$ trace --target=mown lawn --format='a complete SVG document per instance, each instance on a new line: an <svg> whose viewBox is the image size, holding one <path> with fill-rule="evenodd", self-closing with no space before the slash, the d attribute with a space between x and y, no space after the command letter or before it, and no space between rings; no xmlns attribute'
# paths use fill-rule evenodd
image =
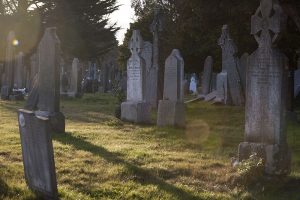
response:
<svg viewBox="0 0 300 200"><path fill-rule="evenodd" d="M276 182L272 179L271 184L258 183L250 187L246 187L236 184L234 180L238 175L237 169L231 168L231 158L236 156L238 144L243 140L244 112L241 108L235 107L213 106L203 102L197 102L188 105L186 129L166 128L158 128L154 126L140 126L121 122L114 117L115 99L109 95L87 95L81 99L67 99L62 101L62 111L66 117L66 134L53 134L53 138L59 194L61 199L148 199L186 199L237 199L300 200L300 125L294 122L288 122L288 138L293 155L292 174L286 178L279 178ZM0 101L0 199L35 199L34 194L27 189L24 178L20 143L16 111L25 102L8 102Z"/></svg>

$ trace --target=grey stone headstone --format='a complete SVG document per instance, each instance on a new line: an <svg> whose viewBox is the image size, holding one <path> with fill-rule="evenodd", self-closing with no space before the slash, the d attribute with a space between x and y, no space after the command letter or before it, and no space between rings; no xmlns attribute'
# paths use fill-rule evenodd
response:
<svg viewBox="0 0 300 200"><path fill-rule="evenodd" d="M183 101L184 95L184 61L179 51L180 50L174 49L171 54L166 60L165 65L165 69L164 90L164 94L163 98L164 100L177 101Z"/></svg>
<svg viewBox="0 0 300 200"><path fill-rule="evenodd" d="M144 101L145 99L145 90L144 92L145 86L145 63L144 59L140 57L141 50L143 46L143 40L140 34L140 31L136 30L135 30L130 41L130 49L132 53L132 55L129 59L127 65L127 100L130 101Z"/></svg>
<svg viewBox="0 0 300 200"><path fill-rule="evenodd" d="M24 55L21 51L16 57L16 63L14 73L14 88L21 89L25 88L25 83L26 85L25 78L26 73L25 69L24 60Z"/></svg>
<svg viewBox="0 0 300 200"><path fill-rule="evenodd" d="M70 95L75 97L78 93L79 81L79 69L80 65L79 60L78 58L74 58L72 64L71 79L70 88L70 92L68 93L72 94Z"/></svg>
<svg viewBox="0 0 300 200"><path fill-rule="evenodd" d="M238 70L242 86L243 92L244 93L245 93L246 85L246 73L248 60L249 54L247 53L245 53L241 56L240 61L240 62L238 66Z"/></svg>
<svg viewBox="0 0 300 200"><path fill-rule="evenodd" d="M59 112L60 84L60 53L61 51L60 46L60 42L56 34L56 28L47 28L44 35L39 44L38 49L39 76L39 84L38 89L39 97L38 108L42 111L47 112L51 115L53 113Z"/></svg>
<svg viewBox="0 0 300 200"><path fill-rule="evenodd" d="M217 73L213 73L212 76L211 85L210 83L211 87L210 90L211 92L216 90L217 88Z"/></svg>
<svg viewBox="0 0 300 200"><path fill-rule="evenodd" d="M236 57L237 52L237 48L235 44L231 38L230 37L228 27L227 25L224 25L222 29L222 34L220 39L219 40L219 45L221 46L222 50L222 71L226 71L227 73L228 88L231 100L232 105L243 105L244 103L244 95L242 90L242 86L241 79L239 76L238 70L238 66L239 62L237 56Z"/></svg>
<svg viewBox="0 0 300 200"><path fill-rule="evenodd" d="M143 48L141 53L141 57L145 60L145 85L145 100L150 103L153 108L157 107L157 68L154 68L153 65L153 56L153 46L149 41L148 43L147 41L143 43Z"/></svg>
<svg viewBox="0 0 300 200"><path fill-rule="evenodd" d="M254 36L259 45L258 49L250 56L247 74L246 103L245 142L240 144L239 149L239 160L247 159L251 154L256 153L265 160L265 173L274 175L287 174L290 172L290 155L286 139L286 124L285 120L286 102L286 77L284 71L286 59L285 55L278 49L274 47L281 32L284 28L286 21L286 17L277 1L267 0L262 0L260 7L252 18L251 34Z"/></svg>
<svg viewBox="0 0 300 200"><path fill-rule="evenodd" d="M203 76L202 81L202 86L201 84L202 90L202 94L200 95L206 95L210 93L211 84L212 76L213 62L213 58L210 56L208 56L205 61L204 66Z"/></svg>
<svg viewBox="0 0 300 200"><path fill-rule="evenodd" d="M49 119L42 117L37 116L31 111L23 110L19 110L18 115L19 126L21 142L23 160L25 175L26 182L30 189L35 192L44 199L58 199L57 181L56 178L54 158L53 148L51 136L51 130L50 123Z"/></svg>
<svg viewBox="0 0 300 200"><path fill-rule="evenodd" d="M174 126L185 127L185 104L183 103L184 95L184 61L178 49L174 49L171 54L167 59L165 63L165 71L164 94L164 99L159 101L157 116L157 126Z"/></svg>
<svg viewBox="0 0 300 200"><path fill-rule="evenodd" d="M1 93L1 98L4 99L8 99L10 94L13 87L14 79L14 73L15 55L15 47L14 43L16 39L15 34L13 31L10 31L7 38L6 55L5 60L5 64L4 77L2 81L2 87L6 87L0 90L5 92L3 93Z"/></svg>
<svg viewBox="0 0 300 200"><path fill-rule="evenodd" d="M214 101L214 103L227 104L228 104L229 100L228 82L228 77L227 72L222 72L217 75L217 84L216 97Z"/></svg>
<svg viewBox="0 0 300 200"><path fill-rule="evenodd" d="M127 66L127 101L121 104L121 120L126 121L137 123L151 123L151 111L150 113L151 108L149 103L145 101L145 74L146 76L145 69L145 63L144 59L140 55L141 51L143 47L143 40L140 34L140 30L134 30L132 37L130 41L130 49L132 54L128 61Z"/></svg>

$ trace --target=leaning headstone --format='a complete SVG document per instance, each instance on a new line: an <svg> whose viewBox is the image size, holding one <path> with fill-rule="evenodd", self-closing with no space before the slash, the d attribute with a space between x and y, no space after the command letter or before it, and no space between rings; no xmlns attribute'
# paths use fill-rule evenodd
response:
<svg viewBox="0 0 300 200"><path fill-rule="evenodd" d="M294 77L294 96L295 98L300 95L300 56L297 63L298 64L298 68L299 69L295 70Z"/></svg>
<svg viewBox="0 0 300 200"><path fill-rule="evenodd" d="M202 78L202 82L201 86L202 90L200 95L198 96L203 99L204 99L206 95L208 95L211 91L210 92L212 78L213 62L213 58L210 56L208 56L205 61L204 66L204 68Z"/></svg>
<svg viewBox="0 0 300 200"><path fill-rule="evenodd" d="M178 49L174 49L171 54L167 59L165 63L165 72L164 89L164 93L163 100L159 101L157 120L157 126L172 126L185 127L185 105L183 101L184 99L184 61Z"/></svg>
<svg viewBox="0 0 300 200"><path fill-rule="evenodd" d="M24 168L26 182L30 189L34 191L37 195L43 199L58 199L57 181L56 178L54 157L52 140L51 135L51 127L49 119L41 116L35 115L34 112L26 110L19 110L18 115L19 126L21 142L22 149L22 153Z"/></svg>
<svg viewBox="0 0 300 200"><path fill-rule="evenodd" d="M243 92L244 94L246 91L245 92L246 88L246 73L248 60L249 54L247 53L245 53L241 56L240 61L240 62L238 66L238 70L241 82L241 84Z"/></svg>
<svg viewBox="0 0 300 200"><path fill-rule="evenodd" d="M241 80L239 76L238 69L238 65L239 63L237 55L237 48L235 44L231 38L229 34L228 26L224 25L222 29L222 34L219 40L219 44L222 49L222 71L226 71L227 73L228 88L231 101L232 104L237 106L245 104L244 103L244 93L243 95Z"/></svg>
<svg viewBox="0 0 300 200"><path fill-rule="evenodd" d="M27 104L26 108L30 110L36 110L37 115L46 117L50 119L51 124L54 131L61 132L65 132L65 119L64 115L60 111L60 63L60 42L56 34L56 28L47 28L43 37L42 38L38 47L38 56L39 70L38 77L32 90L28 98Z"/></svg>
<svg viewBox="0 0 300 200"><path fill-rule="evenodd" d="M24 63L24 55L21 51L16 57L16 63L14 71L14 88L21 89L25 88L25 77L26 73Z"/></svg>
<svg viewBox="0 0 300 200"><path fill-rule="evenodd" d="M121 120L137 123L150 123L151 121L150 104L145 101L145 61L140 55L143 44L143 40L138 30L134 30L130 42L130 49L132 54L128 61L127 66L127 101L121 104Z"/></svg>
<svg viewBox="0 0 300 200"><path fill-rule="evenodd" d="M281 7L277 1L269 0L261 0L260 6L256 13L252 16L251 31L259 45L257 50L249 57L249 69L247 73L246 106L245 141L239 145L239 160L248 159L251 155L255 153L264 160L265 173L272 175L285 175L289 173L291 161L290 153L286 139L285 105L286 83L284 70L284 66L287 58L276 46L281 32L284 28L286 22L286 18Z"/></svg>
<svg viewBox="0 0 300 200"><path fill-rule="evenodd" d="M12 31L10 32L9 32L7 40L6 54L5 61L5 65L4 76L1 89L1 99L5 99L5 100L9 99L9 95L11 94L14 84L13 86L14 80L14 66L15 54L14 56L15 50L15 46L14 42L16 41L15 33Z"/></svg>

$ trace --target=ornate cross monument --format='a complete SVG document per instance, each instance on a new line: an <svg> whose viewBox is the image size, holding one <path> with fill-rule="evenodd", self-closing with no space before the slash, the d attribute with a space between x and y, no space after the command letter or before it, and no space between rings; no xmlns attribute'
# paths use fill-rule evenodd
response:
<svg viewBox="0 0 300 200"><path fill-rule="evenodd" d="M140 55L143 45L143 40L138 30L134 30L130 42L129 47L132 54L128 61L127 66L127 101L121 104L121 119L125 121L133 122L138 123L151 123L150 109L150 105L145 100L145 61Z"/></svg>
<svg viewBox="0 0 300 200"><path fill-rule="evenodd" d="M288 174L290 171L290 154L286 140L285 123L285 98L286 90L284 70L284 66L287 60L285 56L276 46L280 33L284 30L285 26L286 18L277 0L261 0L260 6L252 18L251 34L254 36L258 44L258 49L250 56L249 61L246 88L246 113L245 136L245 142L240 144L239 149L239 160L247 159L250 155L254 153L263 158L265 166L265 172L272 175Z"/></svg>

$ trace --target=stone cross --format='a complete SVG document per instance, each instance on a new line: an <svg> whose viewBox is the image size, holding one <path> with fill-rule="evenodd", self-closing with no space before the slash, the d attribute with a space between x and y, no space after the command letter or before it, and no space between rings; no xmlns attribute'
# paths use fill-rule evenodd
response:
<svg viewBox="0 0 300 200"><path fill-rule="evenodd" d="M127 100L130 101L144 101L145 95L144 96L144 91L145 83L144 85L145 77L145 62L143 58L142 59L140 55L143 45L143 40L142 38L139 30L134 30L131 38L129 47L132 54L129 60L128 59L127 70L127 74L128 78L127 85Z"/></svg>
<svg viewBox="0 0 300 200"><path fill-rule="evenodd" d="M244 103L244 96L242 88L241 80L239 76L238 69L239 62L236 53L237 55L237 48L234 42L231 38L229 34L228 26L224 25L222 29L222 34L218 42L222 50L222 72L227 72L228 89L230 97L231 100L233 105L243 105Z"/></svg>
<svg viewBox="0 0 300 200"><path fill-rule="evenodd" d="M261 0L261 3L254 16L252 16L252 22L251 33L255 38L258 43L258 48L249 58L249 62L247 74L246 103L245 113L246 117L245 128L245 142L240 144L239 151L239 160L248 159L251 154L255 153L264 159L265 168L265 172L272 175L287 174L290 172L290 155L288 146L286 140L285 124L286 100L286 76L284 72L285 63L287 58L280 50L275 47L281 32L285 27L286 17L277 1L269 0Z"/></svg>

